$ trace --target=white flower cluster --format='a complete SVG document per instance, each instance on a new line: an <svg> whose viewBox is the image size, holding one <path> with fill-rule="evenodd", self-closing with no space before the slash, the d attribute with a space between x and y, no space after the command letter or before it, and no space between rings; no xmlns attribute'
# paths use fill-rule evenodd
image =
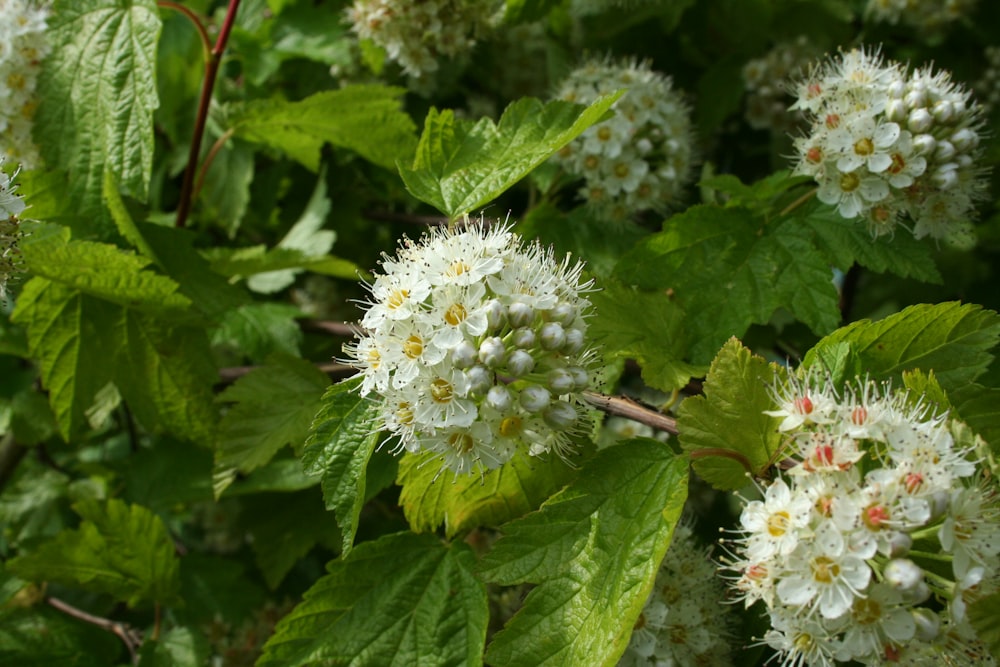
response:
<svg viewBox="0 0 1000 667"><path fill-rule="evenodd" d="M715 575L715 566L707 551L699 546L690 527L682 523L675 526L673 540L656 576L654 587L635 626L628 646L619 663L619 667L696 667L702 665L724 667L731 664L732 607L723 605L725 591L722 583Z"/></svg>
<svg viewBox="0 0 1000 667"><path fill-rule="evenodd" d="M772 627L763 640L777 651L784 667L823 666L854 660L867 665L890 663L931 666L945 664L982 648L966 618L967 604L997 589L1000 546L1000 504L995 492L977 477L969 446L956 443L957 426L905 393L891 394L888 386L865 380L839 394L819 375L811 372L804 381L792 381L776 394L780 409L765 413L782 419L780 426L795 464L766 487L763 499L746 503L740 518L742 536L729 543L734 552L724 567L737 573L731 583L748 607L760 599L767 607Z"/></svg>
<svg viewBox="0 0 1000 667"><path fill-rule="evenodd" d="M693 157L693 136L688 107L672 86L671 78L650 70L649 63L626 62L622 64L593 61L575 70L563 83L556 94L559 99L588 105L600 97L620 89L628 89L627 93L615 103L613 117L589 128L579 137L556 154L553 158L570 173L586 180L580 194L585 200L613 218L620 219L644 210L662 210L676 202L683 188L691 180Z"/></svg>
<svg viewBox="0 0 1000 667"><path fill-rule="evenodd" d="M485 34L493 25L498 6L494 0L423 0L419 2L408 0L356 0L347 12L353 30L361 39L370 39L385 50L389 59L398 62L407 74L415 78L423 77L437 70L441 59L454 57L472 50L477 38Z"/></svg>
<svg viewBox="0 0 1000 667"><path fill-rule="evenodd" d="M5 158L0 155L0 298L5 298L8 283L15 275L21 271L20 252L18 244L23 234L20 228L19 214L26 208L22 198L16 194L17 187L10 176L1 169Z"/></svg>
<svg viewBox="0 0 1000 667"><path fill-rule="evenodd" d="M803 119L801 113L788 113L788 89L791 81L804 75L808 64L821 54L804 35L792 41L781 42L760 58L749 60L743 67L742 74L747 94L745 116L748 124L755 129L769 130L776 133L786 134L802 125Z"/></svg>
<svg viewBox="0 0 1000 667"><path fill-rule="evenodd" d="M986 114L992 113L1000 104L1000 46L993 45L985 48L983 55L985 67L980 78L973 87Z"/></svg>
<svg viewBox="0 0 1000 667"><path fill-rule="evenodd" d="M961 243L972 237L970 217L974 202L983 196L983 170L976 164L983 115L968 91L952 82L947 72L934 73L929 67L908 73L898 62L883 63L878 53L853 50L830 60L797 85L798 101L790 108L806 112L811 122L811 131L795 141L800 158L795 171L814 177L819 184L818 197L824 203L835 205L843 218L864 217L874 235L892 233L904 214L912 218L915 237L929 236Z"/></svg>
<svg viewBox="0 0 1000 667"><path fill-rule="evenodd" d="M865 12L867 17L877 22L886 22L894 25L899 23L915 29L926 36L941 31L950 23L970 14L977 4L977 0L869 0Z"/></svg>
<svg viewBox="0 0 1000 667"><path fill-rule="evenodd" d="M32 128L35 109L37 105L35 94L37 75L41 61L51 49L45 32L48 9L31 0L0 0L0 98L5 102L0 109L0 143L4 156L18 163L25 169L32 169L40 165L40 158L32 137Z"/></svg>
<svg viewBox="0 0 1000 667"><path fill-rule="evenodd" d="M395 257L382 260L383 273L371 285L372 300L361 322L365 333L356 344L344 348L363 374L362 395L374 392L381 396L385 428L399 438L400 447L412 452L431 451L441 455L443 466L457 473L496 468L522 450L531 455L567 454L571 436L582 428L584 412L575 397L590 385L586 315L591 303L581 295L591 284L581 281L582 264L555 260L550 249L524 242L504 226L489 228L480 223L459 231L432 231L416 243L407 241Z"/></svg>

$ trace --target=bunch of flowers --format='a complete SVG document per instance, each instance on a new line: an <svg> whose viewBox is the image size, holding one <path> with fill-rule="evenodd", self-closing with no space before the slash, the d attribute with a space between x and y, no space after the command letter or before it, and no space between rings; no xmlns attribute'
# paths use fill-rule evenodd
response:
<svg viewBox="0 0 1000 667"><path fill-rule="evenodd" d="M45 30L48 9L31 0L0 0L0 12L3 16L0 26L0 99L5 100L0 110L0 143L4 148L3 156L11 159L27 169L33 169L41 163L37 148L32 139L32 122L37 104L35 93L39 65L50 49Z"/></svg>
<svg viewBox="0 0 1000 667"><path fill-rule="evenodd" d="M580 194L585 200L613 218L624 218L631 214L646 210L662 210L678 200L683 188L691 179L694 149L689 109L667 76L650 70L650 63L593 61L574 71L561 85L556 96L570 102L590 104L603 95L622 89L629 91L615 103L613 117L589 128L573 142L562 149L554 158L568 172L586 180Z"/></svg>
<svg viewBox="0 0 1000 667"><path fill-rule="evenodd" d="M913 220L913 234L918 238L928 236L960 243L971 237L970 217L974 202L982 196L984 170L977 166L982 114L969 92L951 81L948 72L935 72L929 67L907 73L903 66L894 62L884 63L878 53L854 50L831 59L797 85L798 99L791 109L804 111L812 124L809 132L795 141L799 156L796 172L814 177L819 185L818 196L822 202L836 206L842 217L866 219L873 235L892 233L904 214Z"/></svg>
<svg viewBox="0 0 1000 667"><path fill-rule="evenodd" d="M744 66L742 72L747 98L745 116L748 124L755 129L764 129L781 133L788 133L802 124L802 114L787 112L788 85L791 81L802 76L808 63L820 54L804 35L792 41L781 42L760 58L749 60Z"/></svg>
<svg viewBox="0 0 1000 667"><path fill-rule="evenodd" d="M970 14L977 4L977 0L869 0L866 9L866 16L877 22L887 22L894 25L899 23L915 29L922 34L928 35L940 32L947 24Z"/></svg>
<svg viewBox="0 0 1000 667"><path fill-rule="evenodd" d="M404 0L356 0L347 12L354 31L361 39L369 39L385 50L389 59L398 62L407 74L418 79L436 71L440 60L454 57L472 50L478 37L483 35L492 27L499 5L493 0L423 0L419 2Z"/></svg>
<svg viewBox="0 0 1000 667"><path fill-rule="evenodd" d="M993 45L984 48L983 59L985 67L980 78L973 86L985 113L990 115L1000 104L1000 46Z"/></svg>
<svg viewBox="0 0 1000 667"><path fill-rule="evenodd" d="M715 566L707 550L700 547L689 526L682 523L675 526L673 540L656 576L654 587L636 624L628 646L619 663L619 667L683 666L709 665L719 667L731 664L732 618L731 607L722 604L725 594L723 584L715 575Z"/></svg>
<svg viewBox="0 0 1000 667"><path fill-rule="evenodd" d="M21 197L16 194L17 187L13 182L12 177L2 170L3 159L0 155L0 298L5 298L8 283L21 269L19 242L22 236L20 225L19 215L25 209L25 205Z"/></svg>
<svg viewBox="0 0 1000 667"><path fill-rule="evenodd" d="M582 264L556 260L551 251L536 244L525 244L505 226L488 227L482 222L461 230L432 230L417 242L404 242L396 257L386 257L371 289L372 299L361 321L364 333L356 343L344 348L364 375L360 393L380 395L384 428L399 438L399 447L412 452L431 451L440 455L444 467L458 473L497 468L522 450L531 455L567 454L574 433L582 429L584 410L575 397L590 385L586 315L591 303L582 295L591 284L581 281Z"/></svg>
<svg viewBox="0 0 1000 667"><path fill-rule="evenodd" d="M765 413L779 418L794 465L767 485L763 499L746 503L740 518L742 536L729 543L734 552L723 567L736 572L732 583L747 606L761 600L766 605L772 627L763 640L779 652L782 666L827 665L854 660L866 664L940 665L983 648L966 617L967 604L997 589L1000 546L1000 507L996 494L977 474L977 465L970 457L972 445L957 444L972 440L961 428L905 392L891 393L889 387L865 380L839 393L815 372L801 381L792 381L776 393L780 409Z"/></svg>

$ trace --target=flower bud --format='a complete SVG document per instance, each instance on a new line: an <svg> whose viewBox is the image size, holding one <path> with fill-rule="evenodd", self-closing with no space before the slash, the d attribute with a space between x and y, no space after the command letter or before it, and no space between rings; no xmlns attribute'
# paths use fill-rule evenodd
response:
<svg viewBox="0 0 1000 667"><path fill-rule="evenodd" d="M535 314L534 309L530 306L522 302L514 302L508 308L508 320L511 326L515 328L529 326L534 322Z"/></svg>
<svg viewBox="0 0 1000 667"><path fill-rule="evenodd" d="M572 366L567 368L573 378L574 384L574 391L582 391L590 387L590 380L588 372L580 366Z"/></svg>
<svg viewBox="0 0 1000 667"><path fill-rule="evenodd" d="M941 619L936 612L926 608L916 608L910 610L914 621L916 630L915 636L918 640L926 642L931 642L937 639L940 634Z"/></svg>
<svg viewBox="0 0 1000 667"><path fill-rule="evenodd" d="M507 370L515 377L522 377L528 374L534 369L535 361L533 357L527 352L523 350L516 350L508 356L507 363Z"/></svg>
<svg viewBox="0 0 1000 667"><path fill-rule="evenodd" d="M901 79L895 79L888 85L887 91L890 98L895 100L902 99L906 93L906 83Z"/></svg>
<svg viewBox="0 0 1000 667"><path fill-rule="evenodd" d="M540 345L547 350L557 350L561 348L566 340L566 335L563 326L557 322L547 322L541 328L539 335Z"/></svg>
<svg viewBox="0 0 1000 667"><path fill-rule="evenodd" d="M918 134L913 137L913 146L915 154L920 155L925 155L929 154L936 149L936 140L931 134Z"/></svg>
<svg viewBox="0 0 1000 667"><path fill-rule="evenodd" d="M954 106L949 100L941 100L934 104L932 109L932 113L936 121L945 124L949 123L954 117Z"/></svg>
<svg viewBox="0 0 1000 667"><path fill-rule="evenodd" d="M480 365L476 365L465 371L465 375L469 388L471 394L480 395L486 392L493 384L493 378L491 373L484 367Z"/></svg>
<svg viewBox="0 0 1000 667"><path fill-rule="evenodd" d="M583 330L573 328L575 329L570 329L565 332L565 341L562 352L569 354L575 354L582 350L586 341Z"/></svg>
<svg viewBox="0 0 1000 667"><path fill-rule="evenodd" d="M494 385L488 391L485 398L485 404L497 411L503 413L507 412L511 408L513 401L510 392L506 386L502 385Z"/></svg>
<svg viewBox="0 0 1000 667"><path fill-rule="evenodd" d="M967 152L977 147L979 142L979 137L977 133L968 128L962 128L951 135L951 142L957 150L963 153Z"/></svg>
<svg viewBox="0 0 1000 667"><path fill-rule="evenodd" d="M934 154L936 159L944 162L950 160L955 155L956 151L955 147L950 141L942 140L937 143L937 147Z"/></svg>
<svg viewBox="0 0 1000 667"><path fill-rule="evenodd" d="M557 368L550 371L547 376L547 386L555 394L560 395L572 392L575 385L573 376L567 369L561 368Z"/></svg>
<svg viewBox="0 0 1000 667"><path fill-rule="evenodd" d="M957 174L950 162L937 169L931 176L931 181L939 190L947 190L953 188L958 182Z"/></svg>
<svg viewBox="0 0 1000 667"><path fill-rule="evenodd" d="M543 411L542 415L544 422L556 430L564 430L570 428L576 423L578 416L576 410L572 405L565 401L560 400L551 404Z"/></svg>
<svg viewBox="0 0 1000 667"><path fill-rule="evenodd" d="M559 301L549 312L549 320L560 323L564 325L570 325L575 318L577 308L572 304L565 301Z"/></svg>
<svg viewBox="0 0 1000 667"><path fill-rule="evenodd" d="M451 350L450 354L453 365L458 369L465 369L470 367L477 362L477 353L476 348L469 342L464 340L459 343Z"/></svg>
<svg viewBox="0 0 1000 667"><path fill-rule="evenodd" d="M521 390L519 398L520 405L526 410L531 413L536 413L544 409L550 404L551 398L550 392L543 387L536 385L531 385Z"/></svg>
<svg viewBox="0 0 1000 667"><path fill-rule="evenodd" d="M909 534L899 531L893 531L889 537L888 541L889 551L889 556L893 558L898 558L907 555L912 547L913 541Z"/></svg>
<svg viewBox="0 0 1000 667"><path fill-rule="evenodd" d="M888 103L885 112L887 118L893 122L900 123L906 120L908 109L904 102L898 99L891 99Z"/></svg>
<svg viewBox="0 0 1000 667"><path fill-rule="evenodd" d="M478 357L481 363L490 368L496 368L504 363L506 355L506 349L502 340L498 337L488 337L481 343L479 348Z"/></svg>
<svg viewBox="0 0 1000 667"><path fill-rule="evenodd" d="M904 96L904 101L907 107L914 109L920 108L926 106L928 100L926 91L922 89L912 89Z"/></svg>
<svg viewBox="0 0 1000 667"><path fill-rule="evenodd" d="M487 302L484 307L487 319L489 329L493 332L499 332L503 327L506 321L507 315L506 309L500 301L494 298Z"/></svg>
<svg viewBox="0 0 1000 667"><path fill-rule="evenodd" d="M886 583L904 593L916 590L919 585L923 583L923 570L911 560L903 558L896 558L888 561L883 572L884 579Z"/></svg>
<svg viewBox="0 0 1000 667"><path fill-rule="evenodd" d="M908 117L907 126L910 131L916 134L926 132L931 129L934 123L934 119L926 109L920 108L912 110Z"/></svg>
<svg viewBox="0 0 1000 667"><path fill-rule="evenodd" d="M967 105L964 99L952 99L951 102L953 109L954 115L956 119L960 119L966 115L967 109Z"/></svg>
<svg viewBox="0 0 1000 667"><path fill-rule="evenodd" d="M536 342L536 333L531 329L527 328L523 328L512 331L511 341L515 347L525 349L533 347Z"/></svg>

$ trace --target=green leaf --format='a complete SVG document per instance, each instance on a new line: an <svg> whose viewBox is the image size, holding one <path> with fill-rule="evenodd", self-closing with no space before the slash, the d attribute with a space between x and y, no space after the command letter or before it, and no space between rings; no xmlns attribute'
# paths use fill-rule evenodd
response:
<svg viewBox="0 0 1000 667"><path fill-rule="evenodd" d="M287 444L298 445L305 441L313 419L323 404L323 393L330 383L328 377L311 364L300 359L283 356L272 360L268 365L258 367L239 379L218 397L217 401L235 404L229 407L219 425L215 450L216 498L234 477L220 474L229 471L246 473L267 464L278 450Z"/></svg>
<svg viewBox="0 0 1000 667"><path fill-rule="evenodd" d="M873 239L866 227L856 221L843 218L832 207L814 204L805 207L779 229L789 232L795 231L800 234L806 229L812 231L811 240L827 258L830 263L845 271L855 263L879 273L889 272L904 277L911 277L925 282L940 283L942 279L934 263L930 244L916 239L910 234L900 233L890 237L885 236Z"/></svg>
<svg viewBox="0 0 1000 667"><path fill-rule="evenodd" d="M255 174L254 151L246 142L234 139L226 143L216 156L205 176L205 182L198 195L199 217L222 227L231 239L238 231L251 202L251 187Z"/></svg>
<svg viewBox="0 0 1000 667"><path fill-rule="evenodd" d="M603 117L622 92L600 98L587 108L560 100L544 104L535 98L524 98L509 105L496 125L488 117L474 123L456 119L452 111L432 108L428 113L414 160L410 168L400 164L399 172L408 190L417 198L434 206L450 218L455 219L487 204L513 185L546 159Z"/></svg>
<svg viewBox="0 0 1000 667"><path fill-rule="evenodd" d="M302 665L332 664L377 665L381 667L439 666L470 667L481 665L488 618L486 590L473 573L474 557L468 546L461 542L445 545L432 535L391 534L359 545L351 554L328 565L328 573L305 593L303 602L281 621L266 645L257 667L290 667Z"/></svg>
<svg viewBox="0 0 1000 667"><path fill-rule="evenodd" d="M32 275L47 279L101 299L148 312L177 316L189 308L190 300L178 292L178 284L169 278L144 269L150 266L151 260L108 244L71 240L69 229L50 225L36 227L32 235L21 244L22 253L27 267Z"/></svg>
<svg viewBox="0 0 1000 667"><path fill-rule="evenodd" d="M518 23L526 23L542 20L552 9L562 5L562 0L506 0L505 4L504 23L512 25Z"/></svg>
<svg viewBox="0 0 1000 667"><path fill-rule="evenodd" d="M694 468L704 480L719 489L732 490L746 486L746 473L760 474L771 463L782 442L778 427L780 419L766 415L762 411L776 408L769 392L781 368L754 355L734 337L722 348L711 366L705 382L703 395L690 397L682 402L678 414L679 443L694 460Z"/></svg>
<svg viewBox="0 0 1000 667"><path fill-rule="evenodd" d="M399 501L412 530L416 532L434 531L443 524L448 538L478 526L497 526L534 510L547 498L572 480L578 472L573 464L554 456L544 459L529 456L522 452L498 469L488 471L481 476L469 475L454 477L442 472L436 455L405 453L400 463L398 481L402 488Z"/></svg>
<svg viewBox="0 0 1000 667"><path fill-rule="evenodd" d="M907 369L933 370L942 388L949 393L972 382L984 372L995 356L989 352L1000 340L1000 315L977 305L950 302L934 305L921 304L913 306L879 321L861 320L839 329L818 342L804 359L805 366L814 363L820 352L829 346L847 342L858 357L863 369L875 378L894 378Z"/></svg>
<svg viewBox="0 0 1000 667"><path fill-rule="evenodd" d="M208 441L216 418L212 405L211 387L218 378L204 332L199 328L168 325L148 315L76 291L42 278L34 278L25 286L12 318L26 325L31 353L38 360L43 380L62 435L69 442L87 426L86 413L97 393L109 382L114 382L139 419L151 429L168 428L173 432L196 441Z"/></svg>
<svg viewBox="0 0 1000 667"><path fill-rule="evenodd" d="M698 205L668 219L662 232L649 237L619 262L615 275L622 281L646 289L670 290L675 302L689 315L686 327L692 341L690 358L697 364L707 363L730 336L743 334L752 323L766 324L777 309L784 307L818 334L830 331L841 322L837 294L827 260L806 240L798 236L769 229L747 209Z"/></svg>
<svg viewBox="0 0 1000 667"><path fill-rule="evenodd" d="M232 113L231 122L236 136L248 141L266 145L281 151L313 171L319 170L320 150L324 143L351 150L377 165L393 169L397 160L406 160L412 156L415 143L415 124L402 110L400 102L405 89L378 85L353 85L342 89L317 93L297 102L278 100L254 100L236 108Z"/></svg>
<svg viewBox="0 0 1000 667"><path fill-rule="evenodd" d="M184 606L171 610L180 623L196 627L221 621L230 624L238 624L252 614L254 610L265 604L266 594L258 579L246 570L239 558L223 558L193 551L184 556L180 577L180 596L184 601Z"/></svg>
<svg viewBox="0 0 1000 667"><path fill-rule="evenodd" d="M105 173L109 173L132 195L144 200L148 192L154 152L153 115L159 103L155 79L157 48L160 26L159 12L154 0L56 0L49 15L47 35L53 49L41 71L38 96L40 103L35 119L35 133L46 163L66 167L69 172L72 197L80 199L83 210L92 211L99 209Z"/></svg>
<svg viewBox="0 0 1000 667"><path fill-rule="evenodd" d="M144 642L139 653L139 660L138 667L199 667L207 662L210 654L210 648L208 640L203 634L186 627L174 627L158 639L149 639Z"/></svg>
<svg viewBox="0 0 1000 667"><path fill-rule="evenodd" d="M308 255L299 250L288 248L276 248L269 251L264 245L238 249L216 249L208 255L213 270L225 276L249 276L260 273L290 269L302 269L334 277L356 280L360 276L365 276L354 262L328 255L317 257Z"/></svg>
<svg viewBox="0 0 1000 667"><path fill-rule="evenodd" d="M30 608L0 608L0 664L21 667L105 667L116 664L123 659L122 641L110 633L96 626L74 619L43 604Z"/></svg>
<svg viewBox="0 0 1000 667"><path fill-rule="evenodd" d="M994 660L1000 659L1000 625L998 621L1000 617L1000 594L994 593L976 601L968 607L968 615L969 621L975 631L975 635L985 644Z"/></svg>
<svg viewBox="0 0 1000 667"><path fill-rule="evenodd" d="M331 209L331 204L327 195L326 178L326 168L321 168L315 189L299 219L279 242L277 247L297 250L309 257L321 257L330 252L336 238L336 232L322 229ZM246 285L255 292L267 294L277 292L292 284L299 269L283 269L278 271L259 273L250 277Z"/></svg>
<svg viewBox="0 0 1000 667"><path fill-rule="evenodd" d="M683 311L664 294L645 292L611 283L604 285L602 290L589 296L598 313L590 321L589 333L595 342L600 344L605 355L611 358L633 358L641 365L643 380L652 387L668 392L685 386L692 376L703 376L706 368L683 362L690 342L685 329L686 319Z"/></svg>
<svg viewBox="0 0 1000 667"><path fill-rule="evenodd" d="M949 395L952 404L960 419L966 423L978 434L991 445L994 452L1000 452L1000 388L983 386L977 383L973 383L954 389Z"/></svg>
<svg viewBox="0 0 1000 667"><path fill-rule="evenodd" d="M265 581L271 590L275 590L298 560L306 555L317 544L330 545L335 551L340 543L340 534L333 515L325 509L322 497L318 489L309 489L298 493L286 494L259 494L245 499L241 513L247 520L246 530L253 538L253 547L256 562L264 576Z"/></svg>
<svg viewBox="0 0 1000 667"><path fill-rule="evenodd" d="M299 346L302 340L302 331L297 320L303 317L303 312L293 305L275 302L250 303L227 311L222 317L221 323L212 333L212 346L227 345L240 355L259 363L276 353L292 356L299 356Z"/></svg>
<svg viewBox="0 0 1000 667"><path fill-rule="evenodd" d="M139 451L123 462L124 469L122 476L125 486L123 497L131 503L138 504L160 513L168 513L179 505L212 500L212 453L204 447L188 442L167 437L152 438L153 446Z"/></svg>
<svg viewBox="0 0 1000 667"><path fill-rule="evenodd" d="M74 510L84 519L78 530L65 530L29 554L17 557L7 563L8 569L22 578L36 582L49 581L109 595L133 607L144 601L171 604L178 602L179 570L174 544L162 520L146 508L111 498L105 505L95 501L82 501L74 505Z"/></svg>
<svg viewBox="0 0 1000 667"><path fill-rule="evenodd" d="M379 431L376 427L377 404L359 394L361 377L354 377L329 387L322 399L322 406L316 416L302 456L302 463L307 474L321 476L321 485L327 508L334 511L343 536L342 548L345 554L351 550L366 489L366 467L379 438Z"/></svg>
<svg viewBox="0 0 1000 667"><path fill-rule="evenodd" d="M687 460L676 456L661 442L640 438L599 452L583 466L576 481L546 502L540 510L503 526L503 536L480 562L480 572L487 580L505 585L538 582L519 611L488 647L486 661L507 667L553 665L614 665L626 647L634 624L645 603L687 495Z"/></svg>

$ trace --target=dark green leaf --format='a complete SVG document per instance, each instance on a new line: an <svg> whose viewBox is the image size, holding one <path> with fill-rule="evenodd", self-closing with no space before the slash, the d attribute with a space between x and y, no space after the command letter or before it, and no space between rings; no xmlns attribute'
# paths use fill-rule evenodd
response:
<svg viewBox="0 0 1000 667"><path fill-rule="evenodd" d="M687 461L658 441L638 439L599 452L583 466L576 481L546 502L540 510L503 526L503 536L480 563L480 572L490 581L506 585L537 581L524 606L490 644L486 658L489 663L507 667L553 665L613 666L625 649L635 622L644 605L687 495Z"/></svg>
<svg viewBox="0 0 1000 667"><path fill-rule="evenodd" d="M329 387L322 399L322 406L316 416L302 456L302 463L307 474L320 476L326 507L334 511L343 535L343 552L350 552L358 525L358 518L365 499L366 485L366 467L379 438L379 431L376 424L377 404L359 394L361 378L355 377Z"/></svg>
<svg viewBox="0 0 1000 667"><path fill-rule="evenodd" d="M761 474L771 462L781 445L782 437L778 430L780 419L766 415L762 411L776 409L770 391L780 370L776 365L768 365L763 358L755 356L736 339L732 339L722 348L711 366L704 385L704 395L691 397L682 402L678 414L679 441L682 447L694 460L694 468L703 479L719 489L732 490L746 486L746 473Z"/></svg>
<svg viewBox="0 0 1000 667"><path fill-rule="evenodd" d="M178 563L173 542L163 522L149 510L137 505L130 506L120 500L112 499L105 504L94 501L81 501L73 506L84 520L77 530L66 530L28 555L20 556L6 563L9 570L23 578L36 582L49 581L109 595L134 607L141 602L176 603L179 583Z"/></svg>
<svg viewBox="0 0 1000 667"><path fill-rule="evenodd" d="M158 103L155 75L158 36L160 31L159 13L154 0L56 0L49 17L47 35L53 48L42 69L39 84L40 105L35 119L36 135L47 163L66 167L70 174L72 195L81 199L84 209L91 211L99 209L105 173L109 173L132 195L144 200L148 190L153 160L153 115Z"/></svg>
<svg viewBox="0 0 1000 667"><path fill-rule="evenodd" d="M455 119L453 111L432 109L427 115L415 158L410 168L400 164L399 171L408 190L417 198L434 206L450 218L455 219L487 204L513 185L546 159L602 118L622 92L600 98L588 107L555 100L546 104L532 98L523 98L508 106L497 125L486 117L475 123Z"/></svg>
<svg viewBox="0 0 1000 667"><path fill-rule="evenodd" d="M112 634L96 626L79 621L46 606L39 606L31 608L0 608L0 664L21 667L108 667L123 659L123 646L120 640Z"/></svg>
<svg viewBox="0 0 1000 667"><path fill-rule="evenodd" d="M201 632L185 627L173 627L158 639L150 639L144 642L140 651L138 667L200 667L204 665L210 654L210 648L208 640Z"/></svg>
<svg viewBox="0 0 1000 667"><path fill-rule="evenodd" d="M468 546L460 542L447 546L434 536L403 533L360 544L351 554L328 565L329 574L315 583L304 595L304 601L279 623L257 667L289 667L320 664L367 665L373 667L446 667L474 667L481 664L488 617L486 590L473 574L474 558Z"/></svg>
<svg viewBox="0 0 1000 667"><path fill-rule="evenodd" d="M302 335L301 329L297 320L303 317L302 311L291 305L273 302L247 304L230 310L225 313L219 326L213 331L212 342L214 346L227 345L252 361L259 363L276 353L291 356L298 356Z"/></svg>

